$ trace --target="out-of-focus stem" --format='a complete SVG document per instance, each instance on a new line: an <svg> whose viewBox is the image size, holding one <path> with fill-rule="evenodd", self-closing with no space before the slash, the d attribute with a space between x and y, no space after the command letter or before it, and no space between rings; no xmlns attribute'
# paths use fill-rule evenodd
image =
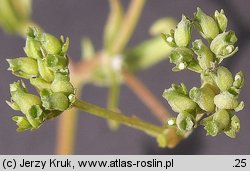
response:
<svg viewBox="0 0 250 171"><path fill-rule="evenodd" d="M59 155L69 155L74 153L75 137L76 133L77 121L78 114L77 113L77 108L73 108L66 111L60 116L57 129L57 136L56 149L55 153Z"/></svg>
<svg viewBox="0 0 250 171"><path fill-rule="evenodd" d="M124 80L125 78L125 83L137 96L152 112L159 120L159 121L163 122L167 120L171 115L170 114L165 108L150 91L143 83L132 74L128 72L124 71L123 74Z"/></svg>
<svg viewBox="0 0 250 171"><path fill-rule="evenodd" d="M116 72L112 70L111 69L110 74L112 80L111 84L109 88L108 97L107 104L108 102L107 106L109 110L116 111L116 112L119 111L119 101L120 89L120 85L117 79L117 77L115 73ZM108 120L108 124L109 126L112 130L116 130L119 126L119 122L118 124L117 122L112 120Z"/></svg>
<svg viewBox="0 0 250 171"><path fill-rule="evenodd" d="M62 115L60 117L58 122L56 144L56 149L55 153L59 155L67 155L74 154L75 146L75 142L77 130L77 126L78 110L77 108L71 108L71 109L64 111ZM84 86L79 84L74 86L77 88L77 96L78 98L81 94L81 91L83 87Z"/></svg>
<svg viewBox="0 0 250 171"><path fill-rule="evenodd" d="M131 0L130 3L129 7L127 11L121 27L121 29L118 33L115 40L113 41L115 42L112 48L111 49L111 54L116 54L121 52L124 48L130 39L140 16L145 3L145 0Z"/></svg>

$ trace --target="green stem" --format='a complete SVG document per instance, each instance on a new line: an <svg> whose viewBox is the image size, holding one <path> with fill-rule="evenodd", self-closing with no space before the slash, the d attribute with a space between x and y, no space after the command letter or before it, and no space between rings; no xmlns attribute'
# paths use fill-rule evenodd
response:
<svg viewBox="0 0 250 171"><path fill-rule="evenodd" d="M114 71L110 71L110 76L112 80L110 81L112 81L111 85L109 89L108 98L108 109L113 110L111 111L116 111L118 109L119 97L120 91L120 87L117 76Z"/></svg>
<svg viewBox="0 0 250 171"><path fill-rule="evenodd" d="M115 111L119 111L119 101L120 89L120 85L118 81L117 75L116 75L115 71L111 70L110 71L110 77L112 80L111 79L111 84L109 88L108 97L108 102L107 106L109 110ZM110 129L115 130L119 127L119 123L116 123L118 122L112 120L108 120L108 124L110 128Z"/></svg>
<svg viewBox="0 0 250 171"><path fill-rule="evenodd" d="M86 112L102 118L113 120L117 122L125 125L142 131L155 138L163 134L165 129L163 128L144 121L134 116L130 117L120 113L116 112L88 103L84 101L81 101L77 99L76 100L73 104L73 106L78 108Z"/></svg>

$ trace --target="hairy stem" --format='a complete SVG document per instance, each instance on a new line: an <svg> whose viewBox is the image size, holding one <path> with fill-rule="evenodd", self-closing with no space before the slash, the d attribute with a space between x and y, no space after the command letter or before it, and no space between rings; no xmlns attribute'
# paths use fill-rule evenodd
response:
<svg viewBox="0 0 250 171"><path fill-rule="evenodd" d="M133 33L139 18L145 3L145 0L131 0L130 4L122 24L121 29L118 33L115 40L113 41L115 42L112 48L111 53L112 54L120 53L124 48L130 39Z"/></svg>
<svg viewBox="0 0 250 171"><path fill-rule="evenodd" d="M143 83L132 74L128 72L124 71L123 74L124 80L125 78L125 83L137 96L152 112L159 120L159 121L163 122L167 120L171 115L170 114L165 108L150 91Z"/></svg>
<svg viewBox="0 0 250 171"><path fill-rule="evenodd" d="M154 125L150 123L144 121L134 116L130 117L123 114L106 109L83 101L81 101L77 99L73 104L73 106L78 108L86 112L102 118L113 120L121 124L140 130L144 132L153 137L156 137L164 132L165 129L159 126Z"/></svg>

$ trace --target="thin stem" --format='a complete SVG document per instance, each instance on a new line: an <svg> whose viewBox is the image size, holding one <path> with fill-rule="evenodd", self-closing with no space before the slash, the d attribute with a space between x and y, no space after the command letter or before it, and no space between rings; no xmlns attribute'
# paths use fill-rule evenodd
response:
<svg viewBox="0 0 250 171"><path fill-rule="evenodd" d="M78 108L86 112L102 118L113 120L117 122L136 129L143 131L149 135L150 135L153 137L157 137L162 134L163 134L165 129L163 128L144 121L134 116L130 117L123 114L106 109L83 101L81 101L77 99L73 104L73 106Z"/></svg>
<svg viewBox="0 0 250 171"><path fill-rule="evenodd" d="M74 153L75 139L76 130L77 124L77 119L78 117L77 110L78 112L77 108L72 108L72 109L65 111L59 119L57 130L56 147L56 151L54 152L58 155L69 155Z"/></svg>
<svg viewBox="0 0 250 171"><path fill-rule="evenodd" d="M112 54L120 53L124 48L130 39L134 31L134 30L139 18L145 3L145 0L131 0L130 3L130 4L123 22L121 29L118 33L115 40L113 41L115 42L112 48L111 53Z"/></svg>
<svg viewBox="0 0 250 171"><path fill-rule="evenodd" d="M115 71L109 71L111 72L110 74L112 81L111 85L109 89L108 98L108 108L111 110L116 111L118 108L119 98L120 90L120 86L118 82L117 78L114 72Z"/></svg>
<svg viewBox="0 0 250 171"><path fill-rule="evenodd" d="M110 77L112 80L111 84L109 88L108 97L108 104L107 106L109 110L115 111L119 111L119 103L120 89L120 85L117 79L118 79L115 72L116 71L110 70ZM119 123L116 123L118 122L112 120L108 120L108 124L110 128L110 129L115 130L119 127Z"/></svg>
<svg viewBox="0 0 250 171"><path fill-rule="evenodd" d="M137 96L152 112L159 120L159 121L163 122L167 120L171 115L170 114L165 108L150 91L141 81L132 74L124 71L123 74L125 81L125 82L127 85Z"/></svg>

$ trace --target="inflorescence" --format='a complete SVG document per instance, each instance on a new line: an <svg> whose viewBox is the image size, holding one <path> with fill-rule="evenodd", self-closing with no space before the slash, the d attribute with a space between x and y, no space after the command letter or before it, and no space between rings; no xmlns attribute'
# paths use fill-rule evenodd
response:
<svg viewBox="0 0 250 171"><path fill-rule="evenodd" d="M18 126L17 131L34 130L40 127L44 121L51 119L57 116L67 109L70 108L75 98L75 91L73 86L70 82L68 64L68 59L66 54L69 46L69 39L64 40L63 36L59 39L48 33L43 33L39 30L35 28L29 28L27 34L26 44L24 48L27 57L21 57L13 59L7 59L9 66L9 70L11 70L14 75L29 80L31 84L35 87L39 95L39 96L28 93L27 89L23 81L17 81L10 85L11 101L6 103L13 109L20 111L25 115L23 116L16 116L12 117Z"/></svg>
<svg viewBox="0 0 250 171"><path fill-rule="evenodd" d="M199 125L203 125L208 135L215 136L220 133L224 132L228 136L232 138L236 138L236 134L240 129L240 119L234 114L243 109L244 105L243 101L239 102L239 95L244 83L243 73L241 71L236 74L234 78L231 72L225 67L220 65L223 59L230 57L236 53L239 49L235 45L237 38L234 31L226 31L228 21L223 10L214 12L216 13L212 16L208 16L199 7L194 15L194 19L190 19L183 15L175 30L171 30L169 34L162 34L163 38L169 46L174 47L169 58L171 63L177 65L171 70L176 71L187 69L200 73L201 79L201 87L193 87L189 92L183 82L179 85L173 84L172 87L164 91L163 96L175 112L179 113L177 116L168 120L168 126L177 128L179 134L184 135L190 132ZM201 39L194 40L191 46L191 37L193 28L197 30L207 43L206 43Z"/></svg>

